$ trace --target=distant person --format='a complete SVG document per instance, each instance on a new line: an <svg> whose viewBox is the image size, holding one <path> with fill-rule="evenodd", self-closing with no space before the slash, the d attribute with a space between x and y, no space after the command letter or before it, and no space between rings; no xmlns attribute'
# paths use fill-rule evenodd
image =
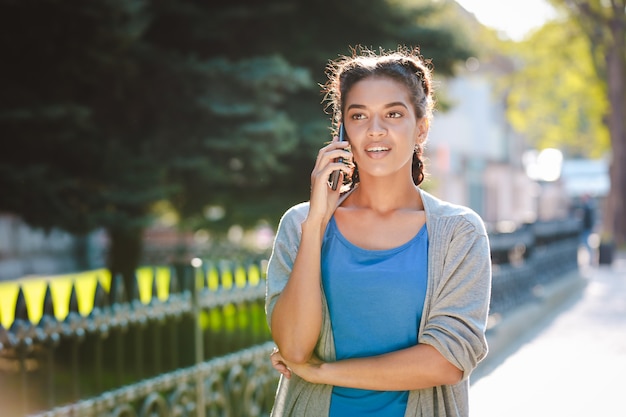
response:
<svg viewBox="0 0 626 417"><path fill-rule="evenodd" d="M334 140L319 151L311 176L311 199L288 209L281 219L268 267L266 313L276 347L271 356L273 366L282 374L272 412L272 417L347 416L415 417L420 416L468 416L469 374L487 354L486 328L491 286L491 259L487 233L480 217L470 209L439 200L419 187L424 178L423 152L433 111L433 90L429 66L416 49L400 48L396 51L376 53L365 48L356 48L351 56L341 57L329 65L325 91L336 133L344 126L347 144ZM338 169L346 182L333 191L328 178Z"/></svg>
<svg viewBox="0 0 626 417"><path fill-rule="evenodd" d="M589 194L584 194L581 198L581 228L580 239L581 243L589 257L589 261L592 262L593 250L590 242L590 238L594 228L595 222L595 215L592 200Z"/></svg>

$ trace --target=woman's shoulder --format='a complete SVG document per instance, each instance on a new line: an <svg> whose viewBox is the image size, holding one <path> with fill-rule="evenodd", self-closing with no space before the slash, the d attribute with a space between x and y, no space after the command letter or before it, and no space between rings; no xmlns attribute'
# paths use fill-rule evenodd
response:
<svg viewBox="0 0 626 417"><path fill-rule="evenodd" d="M486 233L484 223L481 217L472 209L466 206L442 200L425 191L421 190L422 198L427 216L431 219L446 219L462 223L466 223L470 225L482 234Z"/></svg>
<svg viewBox="0 0 626 417"><path fill-rule="evenodd" d="M296 218L300 217L305 218L307 215L309 210L310 204L307 200L306 202L302 202L294 205L287 209L283 215L283 218Z"/></svg>
<svg viewBox="0 0 626 417"><path fill-rule="evenodd" d="M295 225L300 226L301 224L306 218L308 214L310 203L306 201L294 205L287 209L281 217L279 227L283 228L288 227Z"/></svg>

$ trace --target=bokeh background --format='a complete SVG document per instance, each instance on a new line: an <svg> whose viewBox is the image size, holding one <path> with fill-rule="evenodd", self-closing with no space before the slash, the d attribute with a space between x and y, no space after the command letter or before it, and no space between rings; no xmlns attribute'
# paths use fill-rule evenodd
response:
<svg viewBox="0 0 626 417"><path fill-rule="evenodd" d="M203 267L206 287L259 285L280 217L289 206L309 199L310 172L318 149L331 139L332 125L321 90L328 61L350 52L353 45L392 50L401 45L417 47L435 70L437 107L426 147L428 177L422 186L442 199L469 206L480 214L492 235L526 236L531 225L591 217L581 236L580 265L610 264L626 242L626 9L625 0L536 0L528 2L456 0L236 0L220 3L197 0L0 0L0 354L33 338L14 319L36 324L41 317L56 316L59 320L90 315L102 293L140 301L150 316L154 298L163 301L179 290L171 285L181 266ZM225 312L213 327L222 329L226 318L248 314ZM260 339L267 337L266 329L254 328ZM260 305L254 305L254 321L262 313Z"/></svg>

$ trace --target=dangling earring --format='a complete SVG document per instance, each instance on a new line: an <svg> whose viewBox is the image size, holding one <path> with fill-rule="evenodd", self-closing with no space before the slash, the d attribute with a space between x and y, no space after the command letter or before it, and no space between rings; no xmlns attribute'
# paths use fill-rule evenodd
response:
<svg viewBox="0 0 626 417"><path fill-rule="evenodd" d="M417 166L420 170L424 167L423 166L420 156L420 150L419 145L416 145L414 149L414 158L417 162Z"/></svg>

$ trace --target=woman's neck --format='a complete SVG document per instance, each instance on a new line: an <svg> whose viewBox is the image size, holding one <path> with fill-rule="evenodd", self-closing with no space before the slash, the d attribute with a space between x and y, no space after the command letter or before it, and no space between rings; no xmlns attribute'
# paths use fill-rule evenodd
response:
<svg viewBox="0 0 626 417"><path fill-rule="evenodd" d="M380 214L389 214L398 210L424 210L419 191L412 181L396 181L392 182L377 178L368 178L366 179L361 179L357 187L348 199L347 206L351 206L355 208L368 209Z"/></svg>

